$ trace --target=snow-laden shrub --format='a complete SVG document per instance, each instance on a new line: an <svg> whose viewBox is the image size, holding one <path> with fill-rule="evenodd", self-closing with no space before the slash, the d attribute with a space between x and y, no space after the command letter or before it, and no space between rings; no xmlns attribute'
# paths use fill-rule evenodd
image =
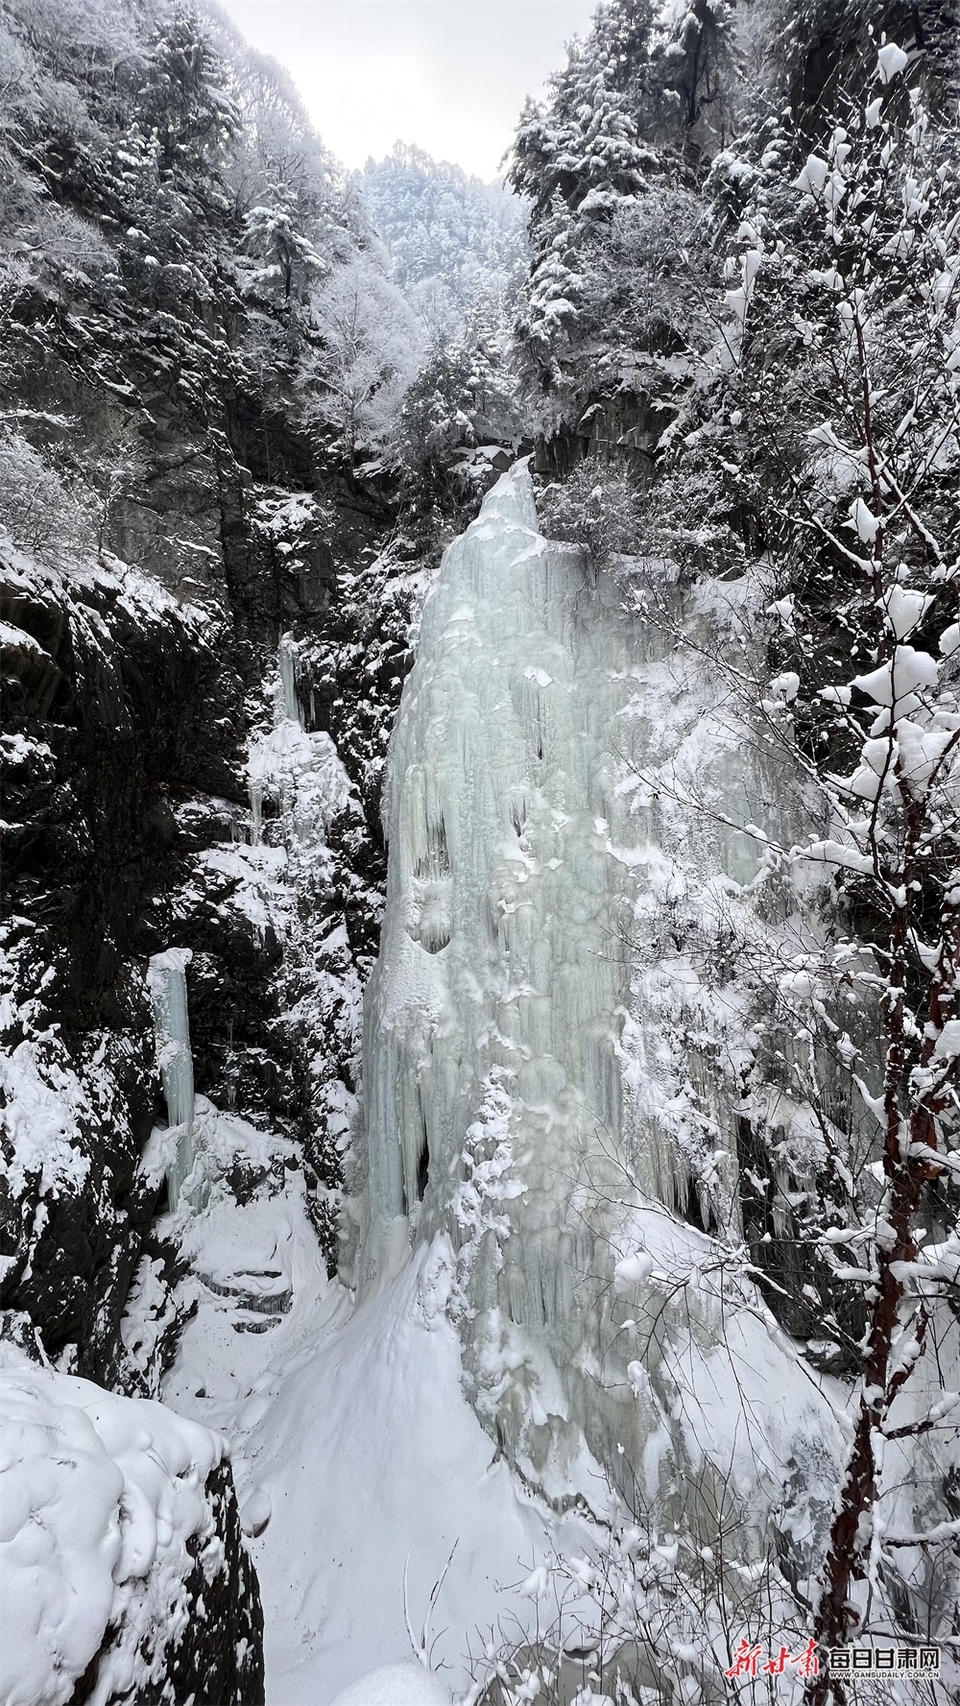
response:
<svg viewBox="0 0 960 1706"><path fill-rule="evenodd" d="M17 547L34 555L61 561L84 555L95 549L97 536L96 520L89 500L73 492L46 459L18 431L0 431L0 528L8 531Z"/></svg>
<svg viewBox="0 0 960 1706"><path fill-rule="evenodd" d="M622 470L591 456L582 461L567 480L546 486L538 495L538 512L545 537L578 544L586 551L591 567L597 571L607 566L614 554L635 552L640 520L640 501L636 489Z"/></svg>

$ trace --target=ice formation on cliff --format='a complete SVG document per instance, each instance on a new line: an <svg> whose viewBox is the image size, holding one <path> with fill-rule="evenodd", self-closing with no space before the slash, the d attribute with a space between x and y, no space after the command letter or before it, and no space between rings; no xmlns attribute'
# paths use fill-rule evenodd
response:
<svg viewBox="0 0 960 1706"><path fill-rule="evenodd" d="M303 721L296 687L296 656L290 634L285 634L281 638L278 648L278 664L280 675L283 711L284 719L301 725Z"/></svg>
<svg viewBox="0 0 960 1706"><path fill-rule="evenodd" d="M792 1476L788 1545L801 1576L830 1491L838 1427L799 1359L724 1246L673 1213L690 1188L682 1152L671 1138L670 1048L678 979L695 975L669 930L700 928L707 912L744 906L743 888L757 872L757 838L730 827L731 821L782 834L782 781L749 742L708 663L655 624L627 617L613 580L592 583L580 551L539 536L530 478L522 463L496 484L478 518L449 550L424 610L417 663L406 685L392 745L386 811L391 862L380 958L367 998L363 1083L365 1130L354 1183L355 1277L363 1296L389 1285L416 1245L450 1238L457 1266L450 1310L459 1327L467 1387L482 1422L526 1480L558 1506L604 1507L608 1477L660 1527L712 1538L732 1501L742 1521L735 1544L746 1557L763 1554ZM718 595L708 589L687 608L665 587L689 635L708 648ZM716 1167L723 1174L723 1131L718 1129ZM672 951L671 979L657 972Z"/></svg>
<svg viewBox="0 0 960 1706"><path fill-rule="evenodd" d="M167 1180L171 1208L177 1206L182 1188L194 1169L196 1154L194 1122L194 1078L189 1026L186 968L192 957L191 949L170 948L149 958L147 980L154 1012L157 1058L166 1105L169 1131L175 1135L175 1147L168 1161Z"/></svg>
<svg viewBox="0 0 960 1706"><path fill-rule="evenodd" d="M352 798L351 785L329 733L322 730L306 732L296 689L296 659L292 639L284 634L278 646L278 673L274 685L272 726L251 741L246 767L251 809L250 843L258 847L263 841L263 802L270 801L281 817L280 836L290 852L321 841L336 816Z"/></svg>

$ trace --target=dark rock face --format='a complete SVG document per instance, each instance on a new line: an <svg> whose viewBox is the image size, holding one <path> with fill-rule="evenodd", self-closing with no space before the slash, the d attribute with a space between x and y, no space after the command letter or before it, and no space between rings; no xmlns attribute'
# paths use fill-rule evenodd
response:
<svg viewBox="0 0 960 1706"><path fill-rule="evenodd" d="M252 1037L268 1012L267 992L281 954L278 941L233 923L211 895L204 922L177 912L172 901L198 849L225 841L245 808L242 785L243 683L226 621L199 614L134 575L92 572L67 578L6 552L2 588L6 707L4 740L6 970L0 1066L0 1137L5 1165L0 1187L0 1304L28 1350L34 1334L48 1356L110 1388L126 1384L119 1325L132 1276L149 1238L158 1201L137 1169L160 1107L146 957L175 940L210 948L204 962L211 1011L196 1003L202 1062L224 988ZM143 1706L180 1706L191 1698L231 1706L258 1706L263 1701L262 1614L254 1569L243 1544L229 1464L213 1470L206 1489L212 1535L188 1543L196 1561L178 1593L184 1611L139 1634L137 1689L108 1696ZM107 1630L102 1649L72 1695L77 1706L92 1695L105 1663L130 1649L130 1627Z"/></svg>
<svg viewBox="0 0 960 1706"><path fill-rule="evenodd" d="M249 583L238 613L227 600L196 605L110 558L108 567L58 572L0 546L0 598L5 670L5 908L11 1001L1 1039L46 1102L72 1160L47 1178L39 1157L19 1167L9 1131L4 1142L14 1184L0 1183L0 1307L28 1312L53 1359L75 1344L79 1372L109 1384L116 1377L119 1316L157 1204L136 1171L149 1133L162 1109L154 1061L153 1018L144 976L148 957L172 945L191 948L190 1019L198 1091L300 1138L323 1205L318 1222L332 1259L344 1098L353 1092L357 984L375 955L384 867L378 803L386 743L405 668L409 602L402 566L346 574L347 595L330 601L331 566L359 537L339 540L331 505L303 499L274 565L283 619L309 581L317 608L297 622L301 701L307 726L330 732L358 796L329 830L329 848L299 886L299 949L289 964L273 925L258 926L233 898L236 881L203 856L249 836L245 756L251 718L269 718L260 683L273 666L275 649L249 640L252 598L260 628L271 628L262 579ZM258 543L251 523L245 536L252 553L275 551L278 529ZM10 1081L7 1126L17 1122L16 1083ZM310 999L319 981L332 993L319 1003ZM374 525L373 499L362 526Z"/></svg>
<svg viewBox="0 0 960 1706"><path fill-rule="evenodd" d="M193 1537L186 1545L196 1561L182 1586L180 1598L186 1617L174 1623L175 1633L168 1643L163 1630L152 1629L139 1648L140 1674L134 1690L113 1691L105 1698L105 1706L181 1706L192 1699L203 1706L262 1706L265 1699L263 1664L263 1615L256 1575L244 1543L229 1463L223 1462L211 1472L204 1489L214 1526L213 1543ZM68 1706L83 1706L95 1692L101 1673L123 1641L123 1627L107 1629L101 1649L75 1687Z"/></svg>
<svg viewBox="0 0 960 1706"><path fill-rule="evenodd" d="M145 596L143 581L129 587L108 573L66 579L7 555L0 594L0 614L6 625L5 906L12 1004L5 1016L3 1041L14 1062L5 1089L15 1122L18 1087L29 1096L23 1119L35 1123L42 1115L28 1100L41 1096L47 1124L37 1134L36 1152L18 1171L11 1129L5 1134L5 1158L15 1164L0 1201L0 1247L6 1260L0 1299L4 1306L30 1312L52 1357L75 1342L82 1373L109 1380L125 1291L155 1205L136 1184L137 1163L158 1110L152 1018L144 977L145 955L164 945L156 904L181 866L171 802L189 789L237 790L237 750L243 727L240 675L224 661L216 625L168 599ZM68 1152L55 1178L41 1150L56 1127Z"/></svg>
<svg viewBox="0 0 960 1706"><path fill-rule="evenodd" d="M337 600L328 598L333 563L360 540L338 538L334 504L298 498L287 538L273 525L251 551L273 550L285 620L291 585L310 586L317 608L296 622L299 690L305 725L331 735L355 791L353 802L330 825L324 853L292 878L297 950L288 956L273 924L257 924L235 899L236 878L204 855L245 841L250 832L244 763L251 719L270 721L260 682L274 667L275 649L251 642L245 619L226 602L192 603L112 558L105 567L59 572L0 546L0 598L5 670L5 907L10 997L1 1041L15 1057L3 1143L13 1183L0 1182L0 1307L29 1313L49 1355L108 1385L119 1377L118 1328L126 1294L158 1203L137 1172L149 1131L162 1113L145 970L149 956L174 944L191 949L190 1018L197 1090L224 1107L267 1120L300 1141L316 1194L318 1230L333 1264L341 1150L355 1081L359 984L375 957L385 865L378 811L386 742L409 657L410 584L417 566L366 555L366 565L341 575ZM60 1133L67 1159L54 1178L38 1154L20 1166L10 1130L23 1115L24 1072ZM269 822L278 804L266 800L265 837L280 846L284 825ZM258 503L269 516L290 498L260 489ZM260 585L257 623L270 628ZM370 499L361 524L372 527L377 501Z"/></svg>
<svg viewBox="0 0 960 1706"><path fill-rule="evenodd" d="M379 830L379 788L389 713L399 694L398 623L365 593L358 632L340 584L371 559L397 514L389 482L359 479L336 446L305 426L297 390L301 301L251 296L244 214L226 188L223 69L180 14L160 25L118 6L115 19L139 44L118 60L107 41L78 52L51 16L14 4L2 18L45 88L75 91L65 120L29 98L4 131L0 217L10 256L28 236L34 261L0 280L6 486L0 525L0 641L3 663L4 960L0 969L0 1335L14 1322L19 1344L107 1388L155 1392L183 1320L172 1303L150 1376L139 1382L122 1348L120 1321L141 1256L152 1253L172 1298L180 1252L160 1244L156 1221L167 1195L140 1164L162 1107L146 969L151 955L175 946L190 950L190 1028L197 1093L299 1141L322 1239L334 1251L341 1141L350 1119L360 982L375 950L384 862ZM264 849L273 855L281 923L246 906L231 850L251 839L245 766L248 737L271 726L270 684L279 636L292 628L304 650L301 690L307 728L328 728L357 792L330 827L329 843L286 867L279 802L264 802ZM240 1535L228 1468L210 1479L223 1567L199 1553L188 1586L186 1632L170 1642L160 1626L142 1637L143 1682L116 1701L254 1703L263 1700L260 1600ZM50 213L81 221L93 260L67 275L29 234ZM129 1629L111 1631L73 1699L89 1699L111 1653L128 1652ZM42 470L39 512L16 491L19 466ZM366 648L378 659L371 691Z"/></svg>

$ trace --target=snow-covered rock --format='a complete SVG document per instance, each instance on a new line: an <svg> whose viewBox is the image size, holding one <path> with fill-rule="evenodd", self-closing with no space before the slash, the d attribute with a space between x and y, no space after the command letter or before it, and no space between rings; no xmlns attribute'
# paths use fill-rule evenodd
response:
<svg viewBox="0 0 960 1706"><path fill-rule="evenodd" d="M13 1346L0 1346L0 1401L3 1423L0 1540L5 1635L0 1660L0 1694L5 1706L62 1706L79 1697L101 1706L134 1696L140 1706L180 1706L190 1693L235 1706L254 1706L262 1700L261 1613L255 1578L242 1544L223 1438L154 1402L120 1397L85 1381L35 1364Z"/></svg>

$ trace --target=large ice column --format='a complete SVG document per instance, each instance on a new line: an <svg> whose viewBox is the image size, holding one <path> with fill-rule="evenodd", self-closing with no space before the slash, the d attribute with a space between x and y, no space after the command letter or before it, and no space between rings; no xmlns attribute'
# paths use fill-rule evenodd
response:
<svg viewBox="0 0 960 1706"><path fill-rule="evenodd" d="M194 1081L192 1053L190 1042L186 971L192 957L191 949L171 948L151 957L148 967L147 980L153 1007L158 1065L167 1108L168 1127L177 1134L167 1176L171 1209L177 1206L183 1185L193 1171L196 1163Z"/></svg>
<svg viewBox="0 0 960 1706"><path fill-rule="evenodd" d="M696 823L696 858L743 881L757 870L755 843L722 823L722 816L771 824L776 794L719 703L699 657L684 658L664 628L625 617L620 587L609 581L594 586L578 549L539 536L530 476L522 464L498 482L473 525L449 550L424 611L417 662L405 688L392 746L385 813L390 845L387 903L378 966L369 992L364 1076L367 1134L362 1270L368 1283L403 1255L412 1225L434 1226L492 1069L507 1073L531 1120L565 1132L570 1155L618 1151L625 1134L644 1187L661 1197L670 1190L669 1161L655 1131L623 1133L622 1036L636 978L635 904L638 890L656 891L668 864L662 834L689 837L693 819L665 832L659 804L637 802L639 774L671 757L677 787L697 787L717 810Z"/></svg>
<svg viewBox="0 0 960 1706"><path fill-rule="evenodd" d="M388 896L380 962L368 1004L364 1081L368 1120L369 1218L362 1256L367 1277L387 1271L403 1250L429 1180L438 1206L482 1097L484 1073L494 1063L516 1071L529 1106L563 1104L575 1124L594 1121L616 1134L620 1108L616 1009L630 988L627 948L615 925L623 871L605 852L617 780L613 753L601 754L599 741L625 698L589 626L590 597L581 554L538 536L530 478L520 471L501 480L475 523L450 550L424 613L417 664L407 688L393 744L386 816L390 841Z"/></svg>
<svg viewBox="0 0 960 1706"><path fill-rule="evenodd" d="M669 1137L671 1002L693 965L679 956L675 934L690 929L682 888L695 874L718 905L732 906L757 868L756 843L724 820L780 831L779 788L702 658L720 618L709 600L683 611L677 589L661 588L671 616L659 624L625 616L621 589L610 578L594 585L579 551L539 536L530 477L520 464L489 493L478 518L448 551L424 610L417 662L406 684L391 749L386 807L390 866L380 958L367 994L363 1067L365 1124L353 1199L358 1248L352 1277L368 1293L388 1282L415 1244L442 1233L454 1246L464 1365L479 1415L526 1477L554 1498L591 1497L605 1474L643 1465L645 1495L663 1519L693 1501L693 1526L706 1535L730 1485L766 1484L756 1522L778 1497L777 1462L801 1461L822 1407L756 1298L717 1277L717 1247L668 1211L683 1197L682 1156ZM643 976L674 954L679 966L666 991L643 991ZM744 1364L757 1368L758 1392L743 1400ZM678 648L671 623L682 620L696 644ZM715 1458L697 1440L719 1440Z"/></svg>

